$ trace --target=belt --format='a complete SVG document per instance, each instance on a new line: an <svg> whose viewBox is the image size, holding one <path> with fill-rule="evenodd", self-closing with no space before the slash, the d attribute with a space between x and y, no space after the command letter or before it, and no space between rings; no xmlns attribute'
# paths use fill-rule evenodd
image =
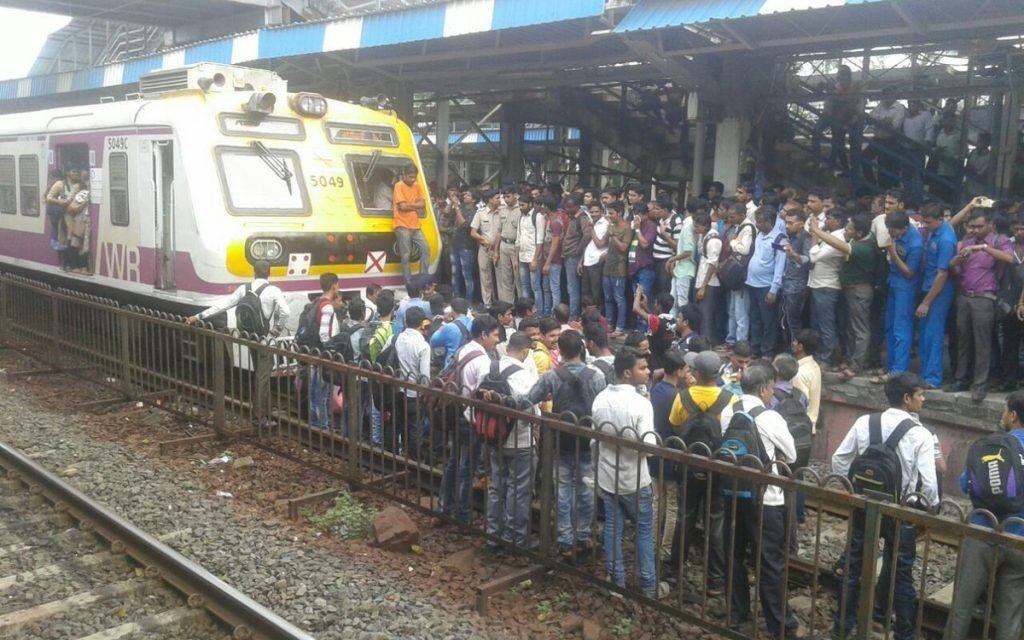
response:
<svg viewBox="0 0 1024 640"><path fill-rule="evenodd" d="M996 297L995 292L991 291L969 291L965 290L960 292L963 295L970 298L978 297L992 299L994 300Z"/></svg>

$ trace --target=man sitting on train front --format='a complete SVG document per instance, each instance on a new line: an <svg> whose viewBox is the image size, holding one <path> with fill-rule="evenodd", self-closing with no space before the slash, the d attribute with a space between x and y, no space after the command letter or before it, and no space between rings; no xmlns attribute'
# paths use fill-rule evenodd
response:
<svg viewBox="0 0 1024 640"><path fill-rule="evenodd" d="M418 168L410 163L402 170L402 179L395 183L393 195L393 227L397 242L403 276L407 287L411 280L411 271L410 264L412 247L414 243L418 250L419 274L426 274L429 263L429 248L421 228L420 215L426 208L424 193L418 181Z"/></svg>

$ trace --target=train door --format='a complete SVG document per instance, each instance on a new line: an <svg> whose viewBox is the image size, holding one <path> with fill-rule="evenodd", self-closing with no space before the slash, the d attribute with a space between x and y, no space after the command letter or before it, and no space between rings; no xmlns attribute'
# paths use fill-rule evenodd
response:
<svg viewBox="0 0 1024 640"><path fill-rule="evenodd" d="M173 139L153 139L151 149L152 175L155 233L154 241L157 281L156 286L161 289L171 290L176 288L175 269L174 153Z"/></svg>

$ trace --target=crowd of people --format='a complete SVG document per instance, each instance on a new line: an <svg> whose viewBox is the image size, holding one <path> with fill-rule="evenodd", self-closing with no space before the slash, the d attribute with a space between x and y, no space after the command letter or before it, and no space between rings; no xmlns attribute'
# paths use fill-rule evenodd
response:
<svg viewBox="0 0 1024 640"><path fill-rule="evenodd" d="M1021 288L1024 277L1024 227L1020 202L976 196L958 211L936 200L922 205L899 187L880 192L864 187L849 195L816 186L804 192L779 185L758 195L753 184L740 184L733 198L724 198L722 184L714 182L703 197L693 197L678 206L666 192L649 199L643 186L629 182L623 190L578 188L563 194L557 185L506 184L501 190L452 187L434 199L446 248L439 276L451 285L453 294L488 307L496 301L533 300L541 318L565 302L571 321L579 321L585 308L597 308L615 340L629 330L646 331L646 314L634 314L637 306L651 310L667 295L658 313L671 318L681 308L696 312L689 327L714 348L749 341L755 357L779 354L803 328L812 328L820 335L819 365L844 380L863 374L879 384L910 368L916 350L920 373L930 388L970 392L976 403L984 399L997 379L999 390L1011 391L1019 386L1019 343L1022 325Z"/></svg>

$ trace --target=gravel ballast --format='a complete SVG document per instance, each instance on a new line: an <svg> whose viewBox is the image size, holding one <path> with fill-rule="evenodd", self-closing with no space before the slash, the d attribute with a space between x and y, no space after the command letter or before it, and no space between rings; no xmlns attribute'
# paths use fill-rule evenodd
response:
<svg viewBox="0 0 1024 640"><path fill-rule="evenodd" d="M19 390L8 385L0 402L0 437L65 477L67 481L156 536L178 532L168 544L270 609L319 638L357 639L410 638L453 639L506 637L474 613L412 591L400 582L382 577L373 565L358 557L333 554L276 522L258 520L237 507L232 499L220 496L157 460L144 457L126 447L97 438L77 426L80 416L43 409Z"/></svg>

